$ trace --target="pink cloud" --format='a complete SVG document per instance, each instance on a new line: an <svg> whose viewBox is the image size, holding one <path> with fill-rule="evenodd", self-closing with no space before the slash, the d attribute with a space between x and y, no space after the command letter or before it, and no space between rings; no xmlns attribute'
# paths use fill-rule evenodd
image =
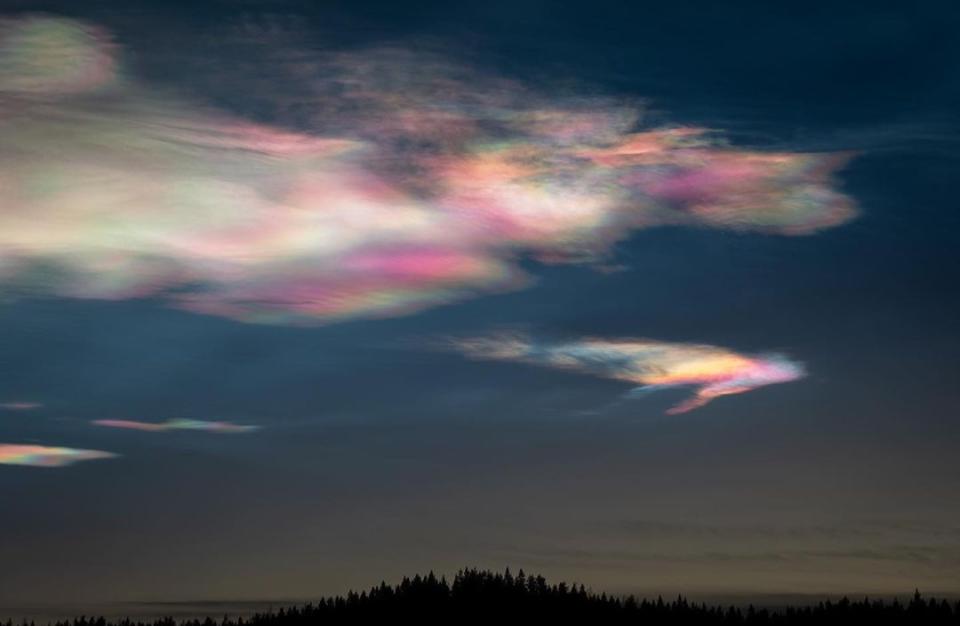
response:
<svg viewBox="0 0 960 626"><path fill-rule="evenodd" d="M690 127L642 128L635 108L609 99L554 98L514 82L410 52L329 54L295 67L276 66L308 85L315 129L296 131L255 124L150 88L123 70L122 49L97 27L65 19L6 20L0 28L0 102L5 114L0 160L0 285L7 293L114 299L153 297L188 310L252 321L330 321L405 314L483 294L520 288L530 282L518 260L533 257L545 263L606 263L615 244L640 229L671 225L801 236L843 224L856 214L851 200L834 189L833 177L846 155L760 151L726 146L705 129Z"/></svg>

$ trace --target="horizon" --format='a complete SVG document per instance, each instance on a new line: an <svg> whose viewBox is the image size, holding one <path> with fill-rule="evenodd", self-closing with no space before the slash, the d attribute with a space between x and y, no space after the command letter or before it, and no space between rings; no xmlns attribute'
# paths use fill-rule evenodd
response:
<svg viewBox="0 0 960 626"><path fill-rule="evenodd" d="M147 620L170 618L181 620L248 617L257 614L274 614L280 610L311 605L322 599L344 597L351 592L359 593L374 589L384 582L391 585L399 584L400 579L393 581L379 581L362 588L320 593L300 598L291 598L162 600L158 599L97 602L81 604L40 604L17 607L0 605L0 624L9 619L15 622L31 620L41 623L52 623L84 616L88 618ZM632 597L639 601L675 600L680 599L709 606L746 608L752 606L758 609L777 610L815 606L823 602L835 602L847 599L854 601L908 602L919 592L923 598L960 602L960 593L917 590L899 593L837 592L767 592L755 593L747 591L674 593L658 591L596 589L584 584L588 593L604 594L621 599ZM440 574L431 571L439 580L453 580L455 572ZM558 581L547 579L548 584L564 582L575 587L580 585L580 581ZM402 578L414 579L413 575Z"/></svg>

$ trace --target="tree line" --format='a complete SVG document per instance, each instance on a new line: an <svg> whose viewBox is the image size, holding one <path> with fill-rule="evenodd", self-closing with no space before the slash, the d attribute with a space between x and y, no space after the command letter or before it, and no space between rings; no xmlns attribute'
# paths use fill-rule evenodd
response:
<svg viewBox="0 0 960 626"><path fill-rule="evenodd" d="M765 625L787 626L812 624L881 626L907 624L960 626L960 602L923 598L917 591L909 602L845 598L809 606L791 607L774 610L754 607L714 606L689 601L682 597L669 601L621 597L588 591L583 585L549 584L543 576L528 576L521 570L514 576L509 569L502 573L473 569L459 571L451 582L432 574L403 579L397 586L383 583L366 591L321 599L313 603L245 617L178 621L168 617L149 622L84 617L56 622L55 626L315 626L381 619L381 624L402 621L443 621L449 624L529 620L533 623L543 623L547 620L578 621L585 624L690 625L716 626ZM5 626L15 626L11 620Z"/></svg>

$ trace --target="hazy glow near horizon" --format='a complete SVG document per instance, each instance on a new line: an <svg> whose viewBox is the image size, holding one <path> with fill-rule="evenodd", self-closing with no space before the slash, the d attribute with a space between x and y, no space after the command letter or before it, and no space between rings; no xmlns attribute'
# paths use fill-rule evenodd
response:
<svg viewBox="0 0 960 626"><path fill-rule="evenodd" d="M718 397L746 392L766 385L796 380L805 376L802 366L781 355L745 355L712 345L673 343L644 340L608 340L591 338L565 342L539 342L521 335L505 335L492 337L463 340L454 343L456 348L472 358L512 361L575 371L624 381L639 385L635 392L643 393L659 389L690 386L695 389L693 396L670 409L668 413L677 414L701 407Z"/></svg>
<svg viewBox="0 0 960 626"><path fill-rule="evenodd" d="M640 228L677 225L788 235L806 234L841 224L856 215L850 199L832 189L832 176L846 155L756 151L725 146L703 128L639 128L637 109L605 99L552 99L515 83L414 55L340 54L321 58L311 84L321 125L307 133L253 124L150 88L126 73L119 48L97 27L67 19L34 17L0 23L0 205L0 287L5 294L117 299L153 296L185 309L250 321L317 322L402 314L480 294L518 288L531 280L518 265L522 256L548 263L593 263L610 256L614 244Z"/></svg>

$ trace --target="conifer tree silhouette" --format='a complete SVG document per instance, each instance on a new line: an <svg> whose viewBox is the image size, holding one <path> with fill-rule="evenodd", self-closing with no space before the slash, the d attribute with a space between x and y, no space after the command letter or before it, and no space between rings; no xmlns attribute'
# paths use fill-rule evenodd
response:
<svg viewBox="0 0 960 626"><path fill-rule="evenodd" d="M462 569L455 574L452 583L432 572L404 579L397 585L380 584L366 591L350 591L344 596L323 598L314 603L236 619L225 616L219 624L210 617L179 622L169 617L146 623L125 619L109 623L105 618L80 617L73 620L56 622L56 626L321 626L352 623L391 623L411 620L443 624L513 622L548 623L552 621L592 624L634 624L640 626L764 626L799 626L824 624L830 626L890 626L901 625L960 626L960 602L923 598L917 590L907 604L869 599L826 601L813 606L783 608L774 611L751 604L746 609L692 603L682 596L668 603L659 596L655 601L639 600L632 596L624 598L589 592L583 585L560 583L550 586L544 577L528 575L520 569L515 577L508 569L502 573L473 569ZM3 626L16 626L8 620ZM21 626L35 626L32 621Z"/></svg>

